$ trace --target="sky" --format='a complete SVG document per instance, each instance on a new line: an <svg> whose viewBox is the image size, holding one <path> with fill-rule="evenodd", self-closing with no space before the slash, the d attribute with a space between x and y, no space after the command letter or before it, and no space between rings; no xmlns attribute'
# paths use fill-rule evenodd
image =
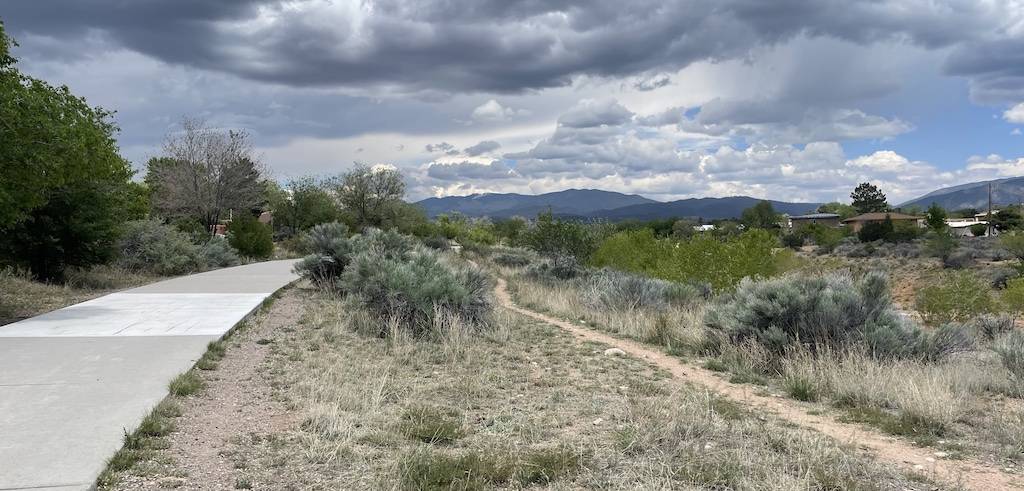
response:
<svg viewBox="0 0 1024 491"><path fill-rule="evenodd" d="M261 159L280 182L306 175L336 175L359 163L395 166L405 174L409 199L490 192L540 193L573 188L593 188L640 194L657 200L740 195L788 201L849 201L849 191L861 181L876 183L896 204L944 186L1024 174L1024 0L468 0L294 1L19 0L3 2L0 18L20 46L13 51L24 73L69 87L92 104L115 110L122 153L140 172L185 117L203 119L209 127L247 130Z"/></svg>

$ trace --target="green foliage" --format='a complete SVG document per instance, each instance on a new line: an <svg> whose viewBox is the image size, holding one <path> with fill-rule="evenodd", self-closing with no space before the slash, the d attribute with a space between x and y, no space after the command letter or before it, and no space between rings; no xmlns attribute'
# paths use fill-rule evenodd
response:
<svg viewBox="0 0 1024 491"><path fill-rule="evenodd" d="M340 275L349 262L352 254L352 246L349 240L349 229L345 224L337 222L315 225L302 236L302 249L310 253L295 266L295 272L304 278L310 279L316 284L329 288Z"/></svg>
<svg viewBox="0 0 1024 491"><path fill-rule="evenodd" d="M733 238L720 239L704 234L698 235L687 241L677 241L669 239L656 239L649 230L616 233L604 241L593 256L592 263L600 268L604 266L680 283L707 283L718 289L730 289L745 277L768 277L777 274L783 266L783 252L776 251L777 241L770 233L760 230L747 231Z"/></svg>
<svg viewBox="0 0 1024 491"><path fill-rule="evenodd" d="M826 203L819 206L816 211L818 213L834 213L839 215L840 220L852 217L858 214L857 209L850 205L836 202L829 202L831 203Z"/></svg>
<svg viewBox="0 0 1024 491"><path fill-rule="evenodd" d="M999 243L1001 247L1007 251L1014 257L1020 260L1024 261L1024 233L1018 232L1010 232L999 235Z"/></svg>
<svg viewBox="0 0 1024 491"><path fill-rule="evenodd" d="M697 233L694 228L698 225L697 221L686 219L675 220L672 226L672 237L681 240L689 239Z"/></svg>
<svg viewBox="0 0 1024 491"><path fill-rule="evenodd" d="M527 266L533 263L537 259L528 251L520 249L507 249L497 253L491 258L495 263L501 266L513 268L517 268Z"/></svg>
<svg viewBox="0 0 1024 491"><path fill-rule="evenodd" d="M5 262L30 269L38 279L59 280L66 268L101 263L108 259L121 221L139 217L140 189L129 181L132 174L129 163L119 156L115 136L118 130L112 120L113 113L100 108L90 107L84 99L74 96L66 86L54 87L45 82L21 74L8 50L12 44L0 23L0 122L0 222L0 257Z"/></svg>
<svg viewBox="0 0 1024 491"><path fill-rule="evenodd" d="M1002 335L1015 329L1014 320L1012 316L1004 314L984 314L971 320L969 324L980 338L988 341L992 341L998 338Z"/></svg>
<svg viewBox="0 0 1024 491"><path fill-rule="evenodd" d="M996 303L992 296L988 284L969 272L961 271L944 274L940 280L933 282L919 291L915 302L915 306L925 322L935 325L954 321L965 322L978 315L994 312L996 308Z"/></svg>
<svg viewBox="0 0 1024 491"><path fill-rule="evenodd" d="M427 443L438 444L449 444L465 436L466 432L463 427L460 414L452 408L440 408L423 405L419 405L405 409L402 414L398 426L399 432L409 438Z"/></svg>
<svg viewBox="0 0 1024 491"><path fill-rule="evenodd" d="M528 227L527 221L520 217L513 217L508 219L498 220L494 221L494 232L498 237L503 238L508 245L515 246L522 245L524 241L524 237Z"/></svg>
<svg viewBox="0 0 1024 491"><path fill-rule="evenodd" d="M804 245L805 239L803 235L796 233L789 233L781 236L780 240L783 246L794 249L798 249Z"/></svg>
<svg viewBox="0 0 1024 491"><path fill-rule="evenodd" d="M781 217L774 209L770 202L763 200L757 204L744 210L741 215L741 222L749 229L765 229L778 228Z"/></svg>
<svg viewBox="0 0 1024 491"><path fill-rule="evenodd" d="M582 224L554 218L551 212L539 214L532 227L527 230L524 236L524 245L543 255L551 256L566 255L572 256L583 262L596 250L596 239L592 231Z"/></svg>
<svg viewBox="0 0 1024 491"><path fill-rule="evenodd" d="M561 447L514 450L466 450L456 453L439 450L429 446L422 446L403 455L399 460L400 489L413 491L478 490L506 487L514 483L523 488L539 484L547 484L579 472L585 460L582 454L569 448Z"/></svg>
<svg viewBox="0 0 1024 491"><path fill-rule="evenodd" d="M957 250L958 246L957 240L946 230L940 230L930 234L923 246L923 252L929 256L938 258L945 264L952 254Z"/></svg>
<svg viewBox="0 0 1024 491"><path fill-rule="evenodd" d="M142 272L160 275L177 275L204 269L206 265L199 248L190 241L188 237L173 226L163 224L156 220L137 220L125 224L123 233L117 243L117 265L131 271Z"/></svg>
<svg viewBox="0 0 1024 491"><path fill-rule="evenodd" d="M890 216L886 215L885 219L880 222L869 222L864 224L858 232L858 239L862 242L872 242L880 240L887 241L893 241L895 234L895 228Z"/></svg>
<svg viewBox="0 0 1024 491"><path fill-rule="evenodd" d="M530 278L551 283L556 283L586 276L589 272L573 256L564 255L560 256L549 257L530 265L525 274Z"/></svg>
<svg viewBox="0 0 1024 491"><path fill-rule="evenodd" d="M974 224L969 227L971 234L975 237L979 237L983 236L987 233L988 229L988 225L978 223L980 224Z"/></svg>
<svg viewBox="0 0 1024 491"><path fill-rule="evenodd" d="M405 184L401 175L397 170L386 168L374 168L358 163L351 171L342 175L336 189L336 193L340 202L346 211L351 214L357 227L383 227L399 205L405 192Z"/></svg>
<svg viewBox="0 0 1024 491"><path fill-rule="evenodd" d="M273 233L269 225L259 222L256 217L248 213L241 213L233 219L228 228L228 241L231 246L244 256L252 258L262 259L269 258L273 253L274 248L273 239Z"/></svg>
<svg viewBox="0 0 1024 491"><path fill-rule="evenodd" d="M848 235L848 229L832 227L820 224L807 224L798 228L794 233L803 238L810 238L823 252L830 252Z"/></svg>
<svg viewBox="0 0 1024 491"><path fill-rule="evenodd" d="M171 381L168 388L171 395L181 397L185 397L196 393L205 387L205 383L201 377L192 369L181 374Z"/></svg>
<svg viewBox="0 0 1024 491"><path fill-rule="evenodd" d="M1020 230L1024 227L1024 220L1019 209L1015 207L1008 207L999 211L992 216L991 224L1001 232Z"/></svg>
<svg viewBox="0 0 1024 491"><path fill-rule="evenodd" d="M848 273L832 273L820 275L796 275L760 281L743 280L732 295L716 308L709 310L705 320L709 327L734 343L755 342L766 348L777 360L795 345L801 345L813 353L824 347L834 351L862 348L878 359L914 357L926 360L936 360L955 352L966 350L973 346L973 341L962 326L953 326L928 334L900 319L892 305L885 276L879 273L869 273L856 280Z"/></svg>
<svg viewBox="0 0 1024 491"><path fill-rule="evenodd" d="M945 221L947 217L946 211L936 203L933 203L928 209L925 215L925 220L928 228L936 232L943 231L947 228Z"/></svg>
<svg viewBox="0 0 1024 491"><path fill-rule="evenodd" d="M1001 295L1001 302L1006 310L1017 315L1024 313L1024 278L1015 278L1007 281L1006 286Z"/></svg>
<svg viewBox="0 0 1024 491"><path fill-rule="evenodd" d="M318 224L341 221L342 211L333 193L336 183L334 179L319 179L312 177L304 177L289 181L283 190L273 182L266 183L268 204L274 215L274 226L277 233L287 237L307 230Z"/></svg>
<svg viewBox="0 0 1024 491"><path fill-rule="evenodd" d="M878 187L866 182L858 185L850 195L852 201L851 206L860 214L874 212L884 212L889 210L889 206L885 195Z"/></svg>

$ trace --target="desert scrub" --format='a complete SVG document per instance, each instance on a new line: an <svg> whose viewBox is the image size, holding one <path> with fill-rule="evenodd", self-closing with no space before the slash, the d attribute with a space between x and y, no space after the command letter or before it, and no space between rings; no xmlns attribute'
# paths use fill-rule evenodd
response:
<svg viewBox="0 0 1024 491"><path fill-rule="evenodd" d="M206 265L197 246L192 243L187 235L172 226L163 224L156 220L138 220L125 223L121 237L116 244L117 254L116 265L128 270L160 275L175 275L204 269Z"/></svg>
<svg viewBox="0 0 1024 491"><path fill-rule="evenodd" d="M777 358L796 346L813 352L823 348L842 350L853 347L862 347L877 359L916 357L928 359L938 359L956 352L968 350L973 346L973 339L966 334L964 326L952 325L927 333L901 318L893 309L885 276L879 273L868 273L856 280L847 271L813 275L795 274L779 278L759 281L744 279L732 294L725 297L709 311L705 321L711 330L736 346L751 340L763 346Z"/></svg>
<svg viewBox="0 0 1024 491"><path fill-rule="evenodd" d="M926 286L919 291L915 300L915 307L927 324L939 324L952 321L965 322L977 316L996 311L997 305L990 291L989 285L967 270L942 274L938 280Z"/></svg>
<svg viewBox="0 0 1024 491"><path fill-rule="evenodd" d="M646 277L605 268L590 275L579 282L584 300L591 307L608 310L633 310L641 308L660 309L675 305L684 306L703 301L706 289L694 285L677 283Z"/></svg>
<svg viewBox="0 0 1024 491"><path fill-rule="evenodd" d="M587 268L580 264L575 257L568 255L557 255L531 264L526 270L525 274L534 280L552 282L559 282L584 277L590 273Z"/></svg>
<svg viewBox="0 0 1024 491"><path fill-rule="evenodd" d="M398 427L398 432L409 438L427 443L438 444L449 444L462 437L466 434L462 424L462 417L457 410L449 408L443 408L421 405L417 405L406 409L402 414Z"/></svg>

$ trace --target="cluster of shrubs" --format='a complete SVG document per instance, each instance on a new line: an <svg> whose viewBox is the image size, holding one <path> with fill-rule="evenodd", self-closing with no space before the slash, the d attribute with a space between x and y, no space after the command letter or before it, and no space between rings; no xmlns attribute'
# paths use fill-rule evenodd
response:
<svg viewBox="0 0 1024 491"><path fill-rule="evenodd" d="M739 344L752 341L762 346L779 360L789 350L799 345L813 352L823 348L838 352L863 349L877 359L917 358L924 360L937 360L973 347L974 339L967 327L959 324L946 324L936 329L927 331L901 316L892 306L885 276L879 273L869 273L856 280L847 272L816 275L794 275L761 281L745 280L715 308L710 310L705 321L708 327L724 341Z"/></svg>
<svg viewBox="0 0 1024 491"><path fill-rule="evenodd" d="M237 265L240 261L238 253L227 240L221 237L206 238L206 242L199 244L193 242L188 234L175 227L156 220L139 220L126 223L122 234L116 245L116 264L130 271L160 275L174 275L220 267Z"/></svg>
<svg viewBox="0 0 1024 491"><path fill-rule="evenodd" d="M581 280L582 298L590 307L602 310L629 310L645 308L660 309L672 306L687 306L706 299L710 292L710 288L704 285L686 284L645 277L607 268L603 268Z"/></svg>
<svg viewBox="0 0 1024 491"><path fill-rule="evenodd" d="M442 254L420 244L410 237L391 231L368 229L361 234L350 235L347 227L339 222L314 226L305 236L306 248L312 252L299 262L295 269L300 276L310 279L321 288L342 293L356 300L379 319L393 323L417 336L436 335L443 324L455 318L476 330L489 326L493 304L490 293L492 288L491 280L479 269L454 262ZM388 322L381 322L375 335L388 335Z"/></svg>
<svg viewBox="0 0 1024 491"><path fill-rule="evenodd" d="M865 243L854 237L845 237L839 241L831 251L834 255L853 258L866 258L870 257L881 258L889 257L894 258L916 258L922 254L920 242L902 242L896 243L879 240ZM818 252L825 253L830 251L821 248Z"/></svg>

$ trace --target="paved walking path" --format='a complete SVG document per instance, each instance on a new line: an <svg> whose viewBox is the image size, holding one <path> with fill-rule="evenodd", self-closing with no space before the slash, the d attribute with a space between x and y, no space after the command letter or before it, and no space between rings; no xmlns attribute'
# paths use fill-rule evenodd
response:
<svg viewBox="0 0 1024 491"><path fill-rule="evenodd" d="M124 431L131 432L154 405L167 395L167 382L193 365L211 341L218 339L276 291L297 278L291 271L294 260L257 263L173 279L109 295L12 324L0 327L0 490L25 489L89 489L111 455L121 446Z"/></svg>

